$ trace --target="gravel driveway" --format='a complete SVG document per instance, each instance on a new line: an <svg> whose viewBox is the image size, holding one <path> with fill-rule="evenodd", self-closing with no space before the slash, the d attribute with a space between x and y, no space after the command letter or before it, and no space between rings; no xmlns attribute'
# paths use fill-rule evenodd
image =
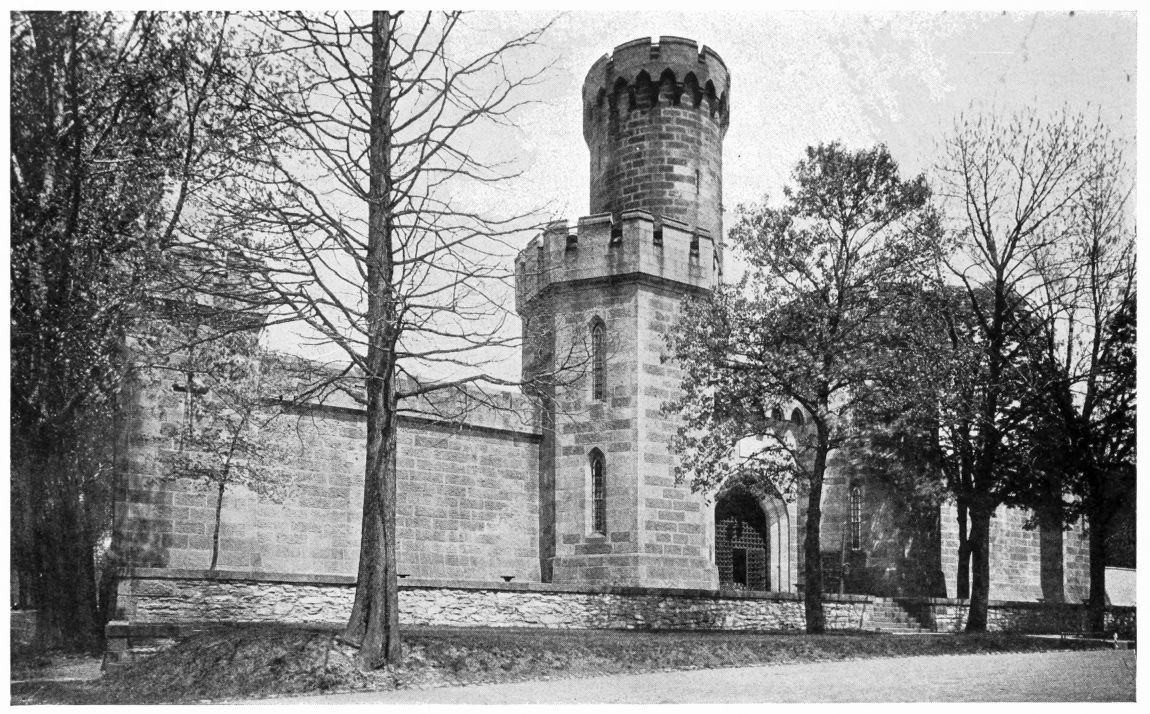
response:
<svg viewBox="0 0 1150 714"><path fill-rule="evenodd" d="M274 700L278 702L325 704L368 703L512 704L535 703L593 704L606 703L681 703L959 701L1135 701L1135 650L936 656L659 673L375 693L342 694Z"/></svg>

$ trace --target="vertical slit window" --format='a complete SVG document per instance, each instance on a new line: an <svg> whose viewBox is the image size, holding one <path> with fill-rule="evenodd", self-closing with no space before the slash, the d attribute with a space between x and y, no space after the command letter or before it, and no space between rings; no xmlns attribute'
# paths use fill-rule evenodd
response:
<svg viewBox="0 0 1150 714"><path fill-rule="evenodd" d="M594 450L591 455L592 501L592 529L595 533L606 534L606 497L605 474L605 461L603 455L598 450Z"/></svg>
<svg viewBox="0 0 1150 714"><path fill-rule="evenodd" d="M857 550L861 549L861 488L858 486L852 486L850 490L849 499L849 532L850 546L852 550Z"/></svg>
<svg viewBox="0 0 1150 714"><path fill-rule="evenodd" d="M605 324L597 318L592 322L591 340L592 398L596 401L604 401L606 391L605 378Z"/></svg>

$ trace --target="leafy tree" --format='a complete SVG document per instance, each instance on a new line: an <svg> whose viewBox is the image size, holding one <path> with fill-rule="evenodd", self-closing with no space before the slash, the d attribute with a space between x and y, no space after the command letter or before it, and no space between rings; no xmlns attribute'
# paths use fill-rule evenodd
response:
<svg viewBox="0 0 1150 714"><path fill-rule="evenodd" d="M971 310L964 289L946 285L905 303L909 309L898 339L909 355L901 370L891 376L890 389L900 397L876 412L861 411L870 434L858 457L879 467L875 470L905 494L920 494L919 503L930 505L952 499L956 507L959 545L956 590L959 598L969 598L971 543L969 515L974 492L975 455L982 442L977 418L985 397L988 365L976 316ZM991 498L997 503L1037 509L1044 528L1059 514L1061 483L1049 478L1036 479L1048 450L1039 443L1057 433L1044 418L1035 385L1053 384L1052 364L1043 353L1043 322L1023 300L1014 299L1012 311L1003 318L1011 336L1004 342L1012 368L997 381L1001 396L1000 433L1004 446L994 466Z"/></svg>
<svg viewBox="0 0 1150 714"><path fill-rule="evenodd" d="M19 12L12 14L11 171L11 334L13 559L22 584L39 610L38 637L46 645L87 645L99 638L103 618L95 587L97 546L108 528L117 398L130 365L122 345L165 266L166 250L187 220L185 210L204 184L224 173L236 151L222 106L244 92L227 69L229 28L225 16L91 13Z"/></svg>
<svg viewBox="0 0 1150 714"><path fill-rule="evenodd" d="M822 491L829 454L859 439L857 409L888 398L883 386L907 355L892 338L903 299L920 291L937 239L937 220L929 204L930 192L923 176L904 181L885 146L853 152L835 143L811 148L796 168L783 207L747 206L730 236L751 267L739 284L719 289L709 301L691 303L674 335L674 345L685 372L684 395L671 406L685 418L672 446L683 457L678 473L698 490L712 490L732 479L748 481L792 499L803 495L807 500L803 563L807 632L824 632L820 531ZM809 426L797 430L767 418L776 405L796 402L809 417Z"/></svg>
<svg viewBox="0 0 1150 714"><path fill-rule="evenodd" d="M956 401L952 423L962 425L963 458L968 460L969 480L964 486L970 518L971 587L967 631L985 631L990 581L990 528L995 509L1005 502L1019 470L1008 466L1026 443L1027 414L1018 410L1019 365L1031 360L1030 347L1043 332L1045 303L1040 269L1049 251L1067 237L1073 207L1089 181L1090 157L1097 155L1104 139L1099 127L1090 127L1082 117L1065 114L1046 122L1030 116L1001 121L993 117L958 117L953 135L947 139L939 186L953 220L954 249L942 258L942 268L948 280L957 284L965 297L954 322L970 326L953 335L959 360L973 366L969 377L971 388ZM1049 370L1031 370L1029 379L1048 378ZM1045 390L1049 385L1032 383L1027 388Z"/></svg>
<svg viewBox="0 0 1150 714"><path fill-rule="evenodd" d="M336 348L347 362L316 380L308 395L340 389L366 407L367 432L363 519L356 597L343 638L359 647L359 665L371 669L397 660L400 654L395 563L396 427L401 403L447 404L452 400L419 399L437 390L468 390L469 401L484 400L483 386L501 382L482 371L520 340L503 332L509 312L499 297L510 274L505 268L510 236L535 222L530 217L501 211L498 190L515 173L488 151L476 128L510 124L540 72L519 64L520 52L535 45L543 29L492 43L479 38L459 12L412 17L380 10L368 17L343 13L276 13L253 18L253 28L276 46L272 61L260 56L260 90L247 109L272 128L264 134L260 157L218 192L217 230L198 239L211 247L240 251L256 259L246 281L265 299L278 305L281 318L295 321L307 339ZM455 375L429 380L421 370L452 369Z"/></svg>

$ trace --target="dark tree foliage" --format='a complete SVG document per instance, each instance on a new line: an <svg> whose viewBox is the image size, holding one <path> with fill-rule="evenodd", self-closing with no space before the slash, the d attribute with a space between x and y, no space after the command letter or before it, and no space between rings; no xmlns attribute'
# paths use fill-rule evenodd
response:
<svg viewBox="0 0 1150 714"><path fill-rule="evenodd" d="M1089 537L1091 630L1102 632L1105 628L1105 567L1118 562L1133 568L1136 482L1135 346L1136 304L1132 266L1124 284L1118 286L1118 298L1106 308L1103 323L1088 331L1087 344L1092 344L1090 356L1075 366L1066 338L1055 334L1056 326L1049 327L1042 348L1051 373L1034 390L1027 402L1034 416L1028 426L1033 468L1016 486L1023 502L1044 504L1056 525L1085 518Z"/></svg>
<svg viewBox="0 0 1150 714"><path fill-rule="evenodd" d="M909 358L892 378L892 399L878 411L861 410L858 417L867 423L867 438L856 456L897 488L907 502L929 506L952 500L958 515L959 556L956 590L959 597L969 597L970 530L968 517L973 499L978 495L974 488L975 455L983 448L984 433L978 428L978 415L987 393L988 367L975 314L970 310L966 291L952 286L926 292L904 302L908 312L898 339ZM1035 385L1052 385L1056 373L1043 350L1044 323L1015 295L1010 300L1013 309L1005 318L1004 354L1011 360L1011 369L997 381L1003 404L998 418L999 437L1005 445L993 467L993 480L985 493L997 503L1036 509L1043 516L1057 515L1063 489L1060 480L1041 477L1041 461L1050 453L1039 446L1038 439L1052 439L1057 432L1044 418ZM989 293L983 288L981 299L989 299Z"/></svg>
<svg viewBox="0 0 1150 714"><path fill-rule="evenodd" d="M108 535L115 455L116 404L130 366L123 342L165 265L166 252L196 191L227 165L214 159L232 152L217 125L229 114L212 101L230 80L222 67L227 23L218 16L32 12L13 14L11 28L11 318L12 552L23 598L38 608L41 643L86 646L99 638L102 622L110 614L96 593L98 546Z"/></svg>
<svg viewBox="0 0 1150 714"><path fill-rule="evenodd" d="M1135 487L1136 437L1136 298L1134 231L1130 229L1128 200L1132 186L1124 159L1125 146L1101 130L1097 145L1085 160L1083 185L1071 204L1065 239L1045 253L1038 272L1044 289L1046 330L1044 355L1054 367L1055 376L1047 390L1040 392L1046 403L1045 420L1057 436L1059 458L1049 460L1043 473L1047 480L1060 480L1069 497L1061 510L1067 520L1085 517L1089 533L1091 630L1104 630L1106 602L1105 566L1111 557L1107 544L1113 543L1121 549L1121 529L1132 530ZM1133 544L1132 534L1124 539Z"/></svg>
<svg viewBox="0 0 1150 714"><path fill-rule="evenodd" d="M853 152L836 143L810 148L793 173L794 187L786 188L783 208L745 207L731 237L751 268L740 284L723 287L709 301L690 303L672 341L684 371L684 395L670 407L685 419L672 445L682 457L679 476L690 479L695 490L714 491L733 479L752 483L790 499L803 497L807 500L804 568L807 631L824 631L820 536L822 487L829 453L858 441L856 412L863 403L878 403L889 397L884 387L909 356L890 335L899 329L899 312L905 296L921 292L927 267L936 251L938 221L929 204L930 193L923 176L904 181L885 146ZM804 428L785 427L767 418L782 403L797 403L810 418Z"/></svg>

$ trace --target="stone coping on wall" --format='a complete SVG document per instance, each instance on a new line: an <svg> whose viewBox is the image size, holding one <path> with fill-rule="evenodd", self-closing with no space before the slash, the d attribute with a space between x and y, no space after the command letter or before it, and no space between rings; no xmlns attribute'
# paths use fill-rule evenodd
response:
<svg viewBox="0 0 1150 714"><path fill-rule="evenodd" d="M442 589L553 593L598 594L725 599L750 599L802 601L802 593L741 590L719 590L619 585L593 585L589 584L485 581L467 581L421 578L400 578L397 585L402 589ZM197 569L151 568L120 568L118 576L127 579L237 581L298 584L324 586L353 586L357 580L353 575L282 573L256 571L229 571ZM823 593L824 602L873 602L878 599L935 606L969 606L970 599L908 596L882 598L869 595ZM990 600L987 607L1036 608L1055 606L1081 607L1087 603L1034 601ZM1135 607L1107 605L1107 609L1135 609Z"/></svg>
<svg viewBox="0 0 1150 714"><path fill-rule="evenodd" d="M570 583L505 582L497 581L465 581L438 579L403 578L398 581L400 589L431 589L484 590L514 592L562 593L693 598L801 601L803 597L800 593L738 590L718 590L618 585L590 585ZM254 571L228 571L193 569L148 568L121 568L117 574L124 579L241 581L314 585L354 585L356 580L354 576L323 574L277 573ZM823 593L823 600L830 603L873 602L875 598L869 595Z"/></svg>
<svg viewBox="0 0 1150 714"><path fill-rule="evenodd" d="M354 585L357 579L353 576L329 574L284 573L252 571L128 567L117 570L117 576L122 579L191 580L249 581L257 582L303 584L312 585Z"/></svg>

